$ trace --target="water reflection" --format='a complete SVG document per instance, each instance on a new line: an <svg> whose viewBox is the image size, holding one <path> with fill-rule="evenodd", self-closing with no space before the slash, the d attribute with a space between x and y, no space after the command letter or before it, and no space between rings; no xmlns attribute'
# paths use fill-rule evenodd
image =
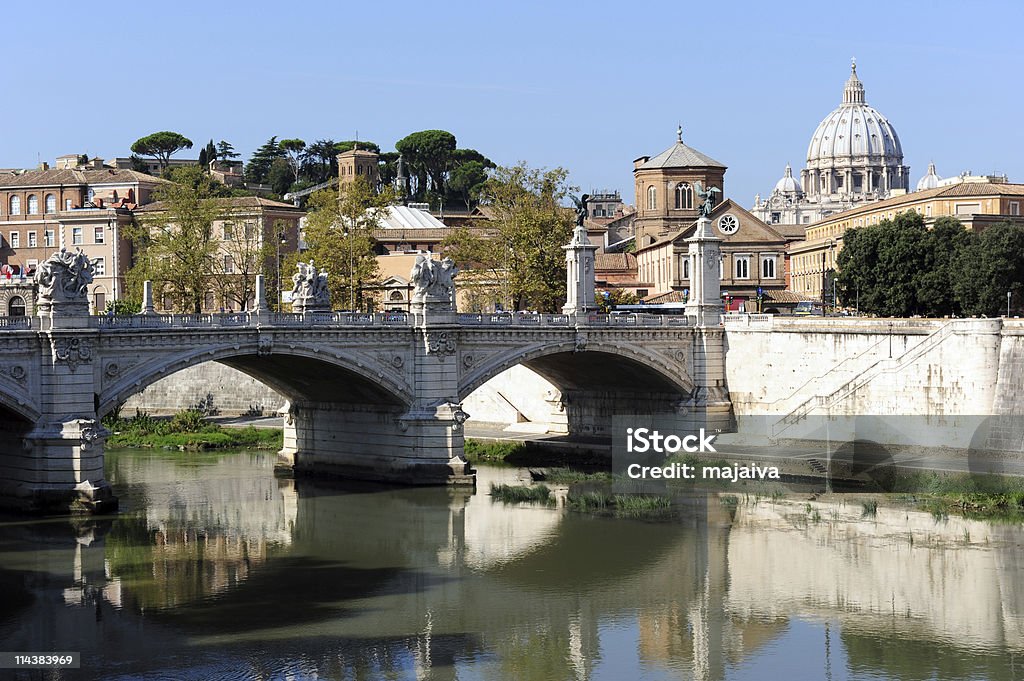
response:
<svg viewBox="0 0 1024 681"><path fill-rule="evenodd" d="M1010 679L1024 672L1014 660L1024 649L1024 593L1020 528L884 508L864 519L859 504L787 503L742 498L734 508L707 496L691 499L673 522L658 524L584 516L554 509L496 504L485 493L489 481L516 476L513 470L483 469L479 493L458 489L394 489L314 485L272 477L272 457L254 453L195 457L154 451L111 455L107 470L127 510L115 518L70 522L6 519L0 526L0 638L8 650L82 650L83 668L60 678L293 679L564 679L965 678Z"/></svg>

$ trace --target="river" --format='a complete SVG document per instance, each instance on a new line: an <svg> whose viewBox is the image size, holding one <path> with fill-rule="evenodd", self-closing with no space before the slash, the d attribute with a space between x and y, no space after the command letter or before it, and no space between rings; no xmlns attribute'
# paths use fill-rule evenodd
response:
<svg viewBox="0 0 1024 681"><path fill-rule="evenodd" d="M366 679L663 680L1024 679L1024 528L882 506L868 518L858 503L759 499L740 494L732 505L714 496L694 496L670 522L649 522L582 515L558 506L505 505L488 497L490 482L515 482L516 469L479 467L479 490L329 485L274 477L272 453L193 454L123 449L107 456L107 474L122 502L117 516L73 520L0 517L0 651L80 651L81 669L0 672L0 678L249 680Z"/></svg>

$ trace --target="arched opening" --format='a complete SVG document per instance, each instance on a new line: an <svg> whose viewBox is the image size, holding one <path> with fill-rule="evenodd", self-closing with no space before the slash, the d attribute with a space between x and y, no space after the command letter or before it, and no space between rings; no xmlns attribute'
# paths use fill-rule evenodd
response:
<svg viewBox="0 0 1024 681"><path fill-rule="evenodd" d="M693 386L689 376L674 376L668 367L656 368L656 362L641 351L618 348L589 348L583 351L557 349L553 352L540 351L505 362L495 362L469 375L460 389L464 407L475 423L502 425L506 429L558 435L609 437L611 432L613 417L617 415L675 414L679 404L692 396Z"/></svg>
<svg viewBox="0 0 1024 681"><path fill-rule="evenodd" d="M26 314L26 304L24 299L20 296L12 296L8 302L7 315L13 317L24 317Z"/></svg>

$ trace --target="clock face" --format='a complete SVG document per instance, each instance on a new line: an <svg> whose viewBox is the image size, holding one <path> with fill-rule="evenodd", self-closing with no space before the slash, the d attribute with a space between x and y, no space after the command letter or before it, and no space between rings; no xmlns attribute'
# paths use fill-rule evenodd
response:
<svg viewBox="0 0 1024 681"><path fill-rule="evenodd" d="M738 231L739 225L737 218L729 213L721 217L718 222L718 228L721 233L726 235L730 235L734 234Z"/></svg>

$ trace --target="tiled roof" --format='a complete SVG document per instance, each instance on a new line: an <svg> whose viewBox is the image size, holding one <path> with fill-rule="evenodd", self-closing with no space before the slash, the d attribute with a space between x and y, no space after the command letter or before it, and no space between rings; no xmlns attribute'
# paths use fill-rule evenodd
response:
<svg viewBox="0 0 1024 681"><path fill-rule="evenodd" d="M638 268L635 255L631 253L600 253L595 255L595 271L609 271L613 270L624 271L634 271Z"/></svg>
<svg viewBox="0 0 1024 681"><path fill-rule="evenodd" d="M66 185L94 185L116 183L143 183L160 184L168 182L166 180L133 170L108 168L104 169L77 170L67 169L32 170L17 174L0 174L0 187L26 187Z"/></svg>
<svg viewBox="0 0 1024 681"><path fill-rule="evenodd" d="M292 204L275 201L256 196L246 196L242 197L226 197L214 199L218 205L233 208L266 208L287 209L298 212L305 212L301 209L296 207ZM157 212L164 209L164 202L158 201L139 208L137 212Z"/></svg>
<svg viewBox="0 0 1024 681"><path fill-rule="evenodd" d="M664 303L682 303L687 302L682 291L670 291L663 293L648 295L644 300L645 303L655 304Z"/></svg>
<svg viewBox="0 0 1024 681"><path fill-rule="evenodd" d="M810 301L815 301L816 299L805 296L789 290L776 290L768 289L764 291L766 302L787 303L794 303Z"/></svg>
<svg viewBox="0 0 1024 681"><path fill-rule="evenodd" d="M698 167L713 167L726 168L724 164L686 145L679 140L673 146L645 162L638 170L662 168Z"/></svg>
<svg viewBox="0 0 1024 681"><path fill-rule="evenodd" d="M1024 184L981 182L960 182L953 184L892 197L879 201L869 202L856 208L832 214L806 227L813 227L820 224L892 207L894 208L912 204L922 200L937 198L947 198L993 196L999 195L1024 196Z"/></svg>

